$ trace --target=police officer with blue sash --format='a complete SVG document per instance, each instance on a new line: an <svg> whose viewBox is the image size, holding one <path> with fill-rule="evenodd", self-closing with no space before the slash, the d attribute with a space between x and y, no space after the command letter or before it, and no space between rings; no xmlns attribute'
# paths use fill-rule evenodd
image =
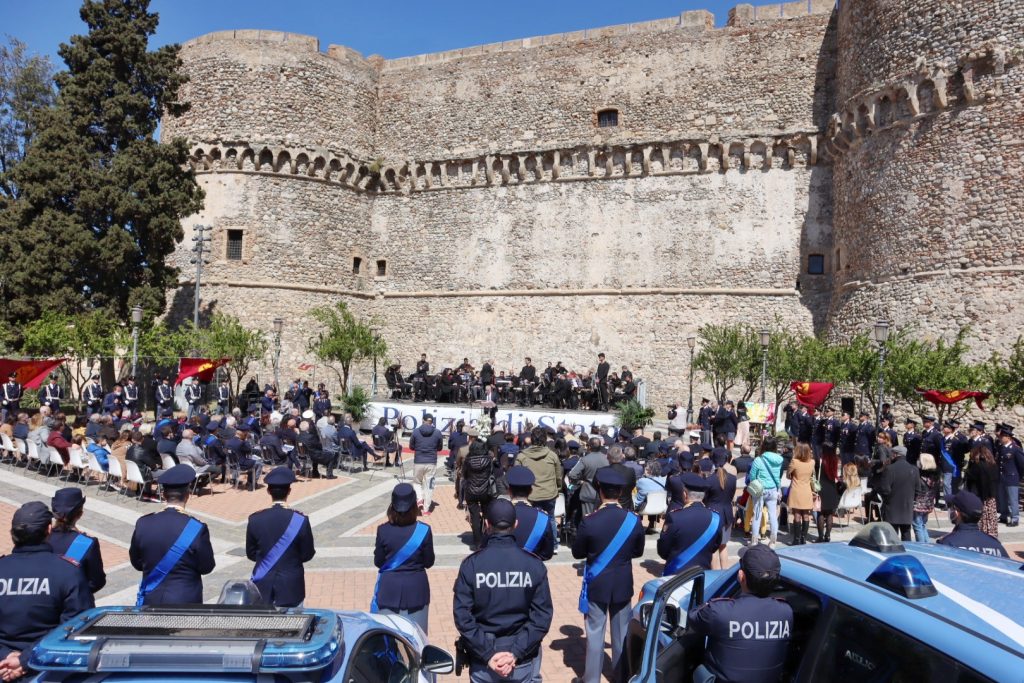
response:
<svg viewBox="0 0 1024 683"><path fill-rule="evenodd" d="M430 597L430 589L426 571L434 565L435 558L431 528L417 519L420 513L416 492L411 484L399 483L393 490L387 514L388 521L377 528L374 555L374 563L379 572L371 604L371 612L401 615L418 624L423 631L427 634Z"/></svg>
<svg viewBox="0 0 1024 683"><path fill-rule="evenodd" d="M56 376L51 375L48 382L39 392L39 401L40 405L49 407L52 415L60 412L61 406L61 402L64 397L63 388L56 382Z"/></svg>
<svg viewBox="0 0 1024 683"><path fill-rule="evenodd" d="M74 486L57 490L51 500L51 508L55 521L52 527L48 542L55 554L61 555L81 568L87 579L91 593L95 594L106 585L106 577L99 543L97 539L78 530L76 526L84 511L85 497L81 489Z"/></svg>
<svg viewBox="0 0 1024 683"><path fill-rule="evenodd" d="M579 609L585 615L587 632L584 683L599 683L604 657L604 642L606 623L610 622L613 668L617 667L630 617L631 607L630 601L634 594L632 566L632 559L643 555L645 535L640 518L617 505L625 483L621 474L608 466L597 470L595 480L601 499L600 507L582 520L572 546L572 556L577 559L586 559Z"/></svg>
<svg viewBox="0 0 1024 683"><path fill-rule="evenodd" d="M713 681L780 681L793 627L793 610L784 600L769 597L781 573L781 563L774 551L762 543L748 548L741 554L737 576L741 589L740 595L734 598L717 598L691 610L687 618L687 630L708 638L703 662L692 677L695 683L709 683Z"/></svg>
<svg viewBox="0 0 1024 683"><path fill-rule="evenodd" d="M21 506L13 515L11 533L14 547L12 554L0 557L0 676L5 680L13 680L30 672L27 663L33 646L49 632L95 605L85 575L71 562L55 554L46 542L51 526L51 512L43 502L33 501Z"/></svg>
<svg viewBox="0 0 1024 683"><path fill-rule="evenodd" d="M315 555L314 538L309 520L303 513L290 509L287 504L290 487L296 480L294 473L286 466L279 466L272 471L264 478L273 506L249 516L246 534L246 556L256 563L252 577L265 603L279 607L300 607L305 597L305 583L303 563L310 561Z"/></svg>
<svg viewBox="0 0 1024 683"><path fill-rule="evenodd" d="M521 465L510 468L507 474L509 494L516 509L517 523L513 534L519 547L538 556L543 560L549 560L554 552L554 533L550 518L546 513L530 504L528 500L536 477L531 470Z"/></svg>
<svg viewBox="0 0 1024 683"><path fill-rule="evenodd" d="M705 507L703 499L710 486L710 481L695 473L684 473L681 477L684 489L684 508L668 514L657 544L658 555L667 561L663 576L673 575L691 567L698 566L706 570L711 569L713 555L718 548L721 536L722 517L718 512Z"/></svg>
<svg viewBox="0 0 1024 683"><path fill-rule="evenodd" d="M2 390L2 409L0 417L0 421L6 421L8 415L17 413L20 409L20 402L22 395L22 387L17 380L17 374L11 371L8 382L3 385Z"/></svg>
<svg viewBox="0 0 1024 683"><path fill-rule="evenodd" d="M203 602L203 589L202 576L214 571L215 561L207 526L184 512L196 471L190 465L180 464L167 470L158 478L167 506L163 511L143 516L137 521L129 549L129 557L133 567L143 573L136 605L198 604Z"/></svg>
<svg viewBox="0 0 1024 683"><path fill-rule="evenodd" d="M497 682L532 683L540 681L541 644L551 625L553 609L546 567L538 557L519 548L513 532L517 525L517 508L509 500L498 498L485 510L485 525L489 540L482 549L463 560L454 587L453 615L460 637L458 647L468 660L471 683L490 683Z"/></svg>

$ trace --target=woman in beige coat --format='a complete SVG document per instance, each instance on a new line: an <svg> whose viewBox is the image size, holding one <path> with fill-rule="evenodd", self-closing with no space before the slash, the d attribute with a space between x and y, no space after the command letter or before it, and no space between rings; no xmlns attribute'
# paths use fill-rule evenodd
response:
<svg viewBox="0 0 1024 683"><path fill-rule="evenodd" d="M814 494L811 483L815 468L812 451L809 445L805 443L798 443L795 449L793 458L789 467L788 474L791 480L788 499L788 504L791 515L792 545L805 544L814 502Z"/></svg>

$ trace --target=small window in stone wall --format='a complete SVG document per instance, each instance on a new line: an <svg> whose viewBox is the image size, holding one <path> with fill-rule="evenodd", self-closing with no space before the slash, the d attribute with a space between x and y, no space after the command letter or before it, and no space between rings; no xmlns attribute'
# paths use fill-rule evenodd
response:
<svg viewBox="0 0 1024 683"><path fill-rule="evenodd" d="M353 257L352 264L352 275L361 275L362 258L358 257Z"/></svg>
<svg viewBox="0 0 1024 683"><path fill-rule="evenodd" d="M841 254L841 249L837 248L835 251L834 268L834 272L838 272L842 269Z"/></svg>
<svg viewBox="0 0 1024 683"><path fill-rule="evenodd" d="M387 276L387 262L383 259L379 259L376 263L377 270L376 275L379 279Z"/></svg>
<svg viewBox="0 0 1024 683"><path fill-rule="evenodd" d="M808 274L823 274L825 271L825 266L824 255L820 254L810 254L808 257L807 270Z"/></svg>
<svg viewBox="0 0 1024 683"><path fill-rule="evenodd" d="M619 122L618 109L606 109L598 112L598 127L605 128L618 126Z"/></svg>
<svg viewBox="0 0 1024 683"><path fill-rule="evenodd" d="M227 230L226 256L227 260L239 261L242 260L243 230Z"/></svg>

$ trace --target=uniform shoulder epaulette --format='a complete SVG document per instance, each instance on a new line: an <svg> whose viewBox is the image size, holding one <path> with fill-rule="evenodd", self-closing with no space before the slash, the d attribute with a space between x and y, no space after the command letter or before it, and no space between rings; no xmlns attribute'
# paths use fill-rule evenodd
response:
<svg viewBox="0 0 1024 683"><path fill-rule="evenodd" d="M80 562L73 559L64 555L59 555L60 558L75 567L81 567Z"/></svg>

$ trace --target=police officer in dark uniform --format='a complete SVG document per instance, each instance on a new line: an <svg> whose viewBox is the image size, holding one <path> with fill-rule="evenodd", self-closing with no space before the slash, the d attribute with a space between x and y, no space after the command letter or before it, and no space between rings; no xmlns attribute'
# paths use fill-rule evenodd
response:
<svg viewBox="0 0 1024 683"><path fill-rule="evenodd" d="M997 449L996 458L999 468L1001 483L1000 512L1008 527L1016 527L1019 523L1019 488L1021 479L1024 478L1024 451L1013 434L1014 427L1003 422L996 426L1000 443Z"/></svg>
<svg viewBox="0 0 1024 683"><path fill-rule="evenodd" d="M173 389L170 384L170 377L164 377L161 382L156 388L155 397L157 409L156 410L156 417L159 418L173 413L173 406L174 394Z"/></svg>
<svg viewBox="0 0 1024 683"><path fill-rule="evenodd" d="M85 497L81 489L74 486L57 490L51 500L51 509L55 519L48 541L54 553L73 561L85 573L91 593L95 594L106 585L106 577L98 539L77 530L76 525L83 515Z"/></svg>
<svg viewBox="0 0 1024 683"><path fill-rule="evenodd" d="M193 415L201 413L201 407L203 399L203 390L198 378L193 378L192 382L186 387L184 394L188 406L186 418L191 419Z"/></svg>
<svg viewBox="0 0 1024 683"><path fill-rule="evenodd" d="M899 445L898 433L892 427L892 423L890 423L888 418L883 415L879 427L879 433L886 433L889 437L891 446L895 446Z"/></svg>
<svg viewBox="0 0 1024 683"><path fill-rule="evenodd" d="M964 489L951 498L951 516L955 526L953 531L937 540L936 543L998 557L1008 558L1009 554L997 539L982 531L977 527L983 513L983 505L981 499L974 494Z"/></svg>
<svg viewBox="0 0 1024 683"><path fill-rule="evenodd" d="M538 556L543 560L549 560L554 553L555 543L554 532L548 514L531 505L528 499L531 494L535 480L535 475L529 468L520 465L510 468L507 474L508 491L516 510L517 523L514 532L515 539L519 547Z"/></svg>
<svg viewBox="0 0 1024 683"><path fill-rule="evenodd" d="M599 353L597 368L595 379L595 387L601 411L608 411L609 397L608 377L610 370L610 364L606 361L604 353Z"/></svg>
<svg viewBox="0 0 1024 683"><path fill-rule="evenodd" d="M84 393L84 398L86 405L87 418L93 414L101 411L104 398L104 394L99 375L92 375L90 383L86 387Z"/></svg>
<svg viewBox="0 0 1024 683"><path fill-rule="evenodd" d="M230 412L231 389L228 382L226 379L221 381L218 387L217 398L218 414L225 415Z"/></svg>
<svg viewBox="0 0 1024 683"><path fill-rule="evenodd" d="M329 393L326 389L324 384L320 383L317 390L314 395L312 408L317 419L322 417L331 413L332 407Z"/></svg>
<svg viewBox="0 0 1024 683"><path fill-rule="evenodd" d="M969 445L968 452L975 447L982 447L986 448L995 455L996 451L995 445L993 440L986 432L986 422L974 421L969 429Z"/></svg>
<svg viewBox="0 0 1024 683"><path fill-rule="evenodd" d="M633 593L632 559L643 555L645 535L640 518L618 505L625 482L620 473L608 466L597 470L595 481L600 497L600 507L582 520L572 546L572 557L586 560L579 606L586 619L586 660L583 683L598 683L603 665L606 622L610 622L613 670L617 666L630 617L630 603Z"/></svg>
<svg viewBox="0 0 1024 683"><path fill-rule="evenodd" d="M410 483L400 483L394 487L387 513L387 521L377 528L374 551L374 565L380 570L371 605L371 612L376 612L401 615L416 623L427 633L430 601L430 587L426 572L435 562L432 531L428 525L417 520L421 513L417 501L417 492Z"/></svg>
<svg viewBox="0 0 1024 683"><path fill-rule="evenodd" d="M856 429L856 438L854 451L857 456L866 457L872 457L876 434L874 425L870 421L870 414L863 410L859 415L860 421Z"/></svg>
<svg viewBox="0 0 1024 683"><path fill-rule="evenodd" d="M128 376L124 387L123 404L129 418L137 414L139 403L139 389L134 376Z"/></svg>
<svg viewBox="0 0 1024 683"><path fill-rule="evenodd" d="M49 407L53 415L60 411L61 407L61 401L64 397L63 388L56 382L56 376L51 375L47 384L39 390L39 401L40 405Z"/></svg>
<svg viewBox="0 0 1024 683"><path fill-rule="evenodd" d="M684 508L667 514L657 545L658 555L666 561L664 576L673 575L691 567L698 566L707 570L711 569L713 555L719 548L723 520L719 513L706 507L703 502L704 496L710 487L710 482L696 473L688 472L679 476L683 484Z"/></svg>
<svg viewBox="0 0 1024 683"><path fill-rule="evenodd" d="M165 471L157 480L163 489L167 507L163 511L145 515L137 521L130 544L129 557L133 567L143 573L138 604L157 605L203 603L202 576L214 571L215 560L207 526L184 513L191 485L195 479L195 471L190 465L180 464ZM157 567L167 570L164 578L160 579L161 572L153 572ZM179 548L183 548L183 552L175 552Z"/></svg>
<svg viewBox="0 0 1024 683"><path fill-rule="evenodd" d="M252 579L258 588L264 602L279 607L295 607L301 605L305 597L305 584L303 564L313 558L316 552L310 522L304 514L290 509L287 504L291 484L296 481L295 474L286 466L280 466L271 471L264 479L273 504L270 508L254 513L249 517L246 534L246 556L256 564Z"/></svg>
<svg viewBox="0 0 1024 683"><path fill-rule="evenodd" d="M921 452L922 439L920 434L916 431L917 427L917 421L908 417L905 421L905 429L902 442L907 451L906 461L916 466Z"/></svg>
<svg viewBox="0 0 1024 683"><path fill-rule="evenodd" d="M844 411L839 429L839 439L838 444L840 452L841 462L844 465L852 462L855 456L857 437L857 426L852 420L849 412Z"/></svg>
<svg viewBox="0 0 1024 683"><path fill-rule="evenodd" d="M6 421L8 414L16 414L20 409L20 402L22 395L22 387L17 380L17 374L14 372L10 372L8 381L2 386L2 409L0 417L0 421Z"/></svg>
<svg viewBox="0 0 1024 683"><path fill-rule="evenodd" d="M780 681L793 628L793 610L785 601L769 597L782 570L778 555L764 543L747 548L740 557L740 569L737 573L742 592L735 598L717 598L689 611L686 629L708 638L703 663L694 674L693 681L702 683L713 681Z"/></svg>
<svg viewBox="0 0 1024 683"><path fill-rule="evenodd" d="M541 644L551 625L553 610L546 568L540 558L519 548L514 533L516 526L516 508L509 500L497 499L487 507L485 518L489 539L484 548L463 560L454 587L454 622L460 634L459 648L467 655L471 683L488 683L495 680L528 683L540 680Z"/></svg>
<svg viewBox="0 0 1024 683"><path fill-rule="evenodd" d="M0 675L5 680L13 680L29 672L27 664L32 647L46 634L95 604L84 574L71 562L55 554L46 541L50 531L52 514L43 502L33 501L21 506L13 515L11 532L14 548L12 554L0 557L0 661Z"/></svg>

